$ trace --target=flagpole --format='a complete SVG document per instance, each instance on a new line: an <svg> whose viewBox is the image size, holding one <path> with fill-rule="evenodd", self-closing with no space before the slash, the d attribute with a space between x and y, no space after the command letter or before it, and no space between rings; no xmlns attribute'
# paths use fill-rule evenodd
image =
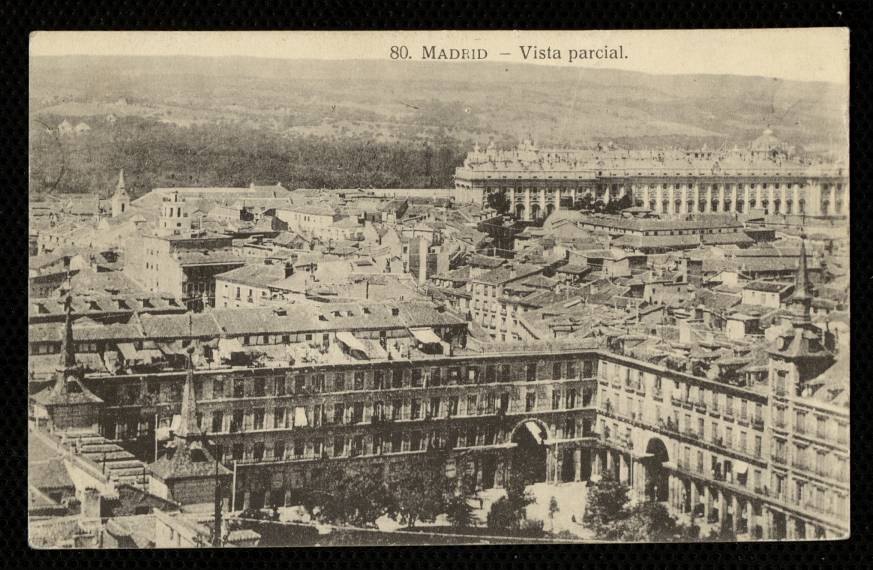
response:
<svg viewBox="0 0 873 570"><path fill-rule="evenodd" d="M158 458L158 439L159 419L157 411L155 414L154 441L154 460L156 461Z"/></svg>

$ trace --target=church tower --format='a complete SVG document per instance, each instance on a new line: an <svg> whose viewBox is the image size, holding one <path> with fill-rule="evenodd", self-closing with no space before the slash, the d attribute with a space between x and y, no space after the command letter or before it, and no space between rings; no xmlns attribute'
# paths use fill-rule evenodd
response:
<svg viewBox="0 0 873 570"><path fill-rule="evenodd" d="M127 192L125 185L123 168L122 170L120 170L115 192L111 199L112 218L117 218L128 211L130 204L130 197Z"/></svg>
<svg viewBox="0 0 873 570"><path fill-rule="evenodd" d="M55 372L54 383L31 397L33 416L38 427L53 431L66 431L97 432L99 415L104 401L94 394L83 385L84 369L76 363L72 321L72 295L70 279L69 262L67 262L67 280L65 293L65 318L59 364Z"/></svg>
<svg viewBox="0 0 873 570"><path fill-rule="evenodd" d="M788 302L788 317L791 327L779 336L769 351L769 376L771 390L781 397L786 394L802 395L808 382L817 377L833 363L834 355L826 349L822 332L811 320L811 307L813 296L808 276L805 242L805 234L801 238L801 246L794 291Z"/></svg>

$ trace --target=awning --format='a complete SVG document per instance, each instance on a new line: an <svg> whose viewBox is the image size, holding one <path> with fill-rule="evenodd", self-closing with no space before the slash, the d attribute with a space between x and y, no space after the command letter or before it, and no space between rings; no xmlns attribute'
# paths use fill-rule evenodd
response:
<svg viewBox="0 0 873 570"><path fill-rule="evenodd" d="M351 350L359 351L363 353L364 355L369 356L366 346L357 339L352 333L346 331L336 332L336 338Z"/></svg>
<svg viewBox="0 0 873 570"><path fill-rule="evenodd" d="M544 431L541 426L533 422L528 422L524 425L539 446L544 443L545 435Z"/></svg>
<svg viewBox="0 0 873 570"><path fill-rule="evenodd" d="M118 348L125 360L138 360L138 351L132 343L118 343Z"/></svg>
<svg viewBox="0 0 873 570"><path fill-rule="evenodd" d="M437 336L431 328L410 328L409 330L418 341L424 344L438 344L442 343L442 339Z"/></svg>
<svg viewBox="0 0 873 570"><path fill-rule="evenodd" d="M305 407L299 406L294 408L294 427L304 427L308 426L308 420Z"/></svg>
<svg viewBox="0 0 873 570"><path fill-rule="evenodd" d="M219 350L222 355L228 355L232 353L239 352L244 352L243 346L238 339L232 338L226 339L219 339Z"/></svg>

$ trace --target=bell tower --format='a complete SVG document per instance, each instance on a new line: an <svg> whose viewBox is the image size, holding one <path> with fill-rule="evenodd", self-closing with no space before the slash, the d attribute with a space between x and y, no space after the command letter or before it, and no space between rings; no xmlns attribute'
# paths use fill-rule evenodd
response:
<svg viewBox="0 0 873 570"><path fill-rule="evenodd" d="M124 174L123 169L119 171L119 176L115 191L111 199L112 218L117 218L128 211L130 204L130 197L126 190L124 178Z"/></svg>

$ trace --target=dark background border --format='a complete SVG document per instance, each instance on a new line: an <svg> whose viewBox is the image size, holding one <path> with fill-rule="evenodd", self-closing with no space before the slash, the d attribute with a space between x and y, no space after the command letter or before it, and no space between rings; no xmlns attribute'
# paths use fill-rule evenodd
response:
<svg viewBox="0 0 873 570"><path fill-rule="evenodd" d="M859 1L705 1L679 2L611 1L575 2L541 1L474 3L454 1L366 2L295 1L282 3L177 0L144 2L102 0L91 4L59 1L21 3L0 8L5 33L0 38L4 65L0 138L3 164L2 236L7 254L0 276L7 304L0 312L4 360L0 382L0 424L4 445L0 453L0 505L6 524L0 539L0 554L15 566L112 568L207 565L217 568L238 568L251 565L321 567L329 565L376 569L417 566L452 569L461 565L479 568L586 566L621 568L632 566L691 567L767 565L777 567L872 567L869 475L871 430L866 417L872 409L868 376L871 333L867 318L873 249L868 239L873 201L863 196L870 184L871 141L870 98L864 87L871 82L871 3ZM30 551L26 541L26 411L27 319L26 276L28 127L27 76L28 32L35 30L78 30L437 29L614 29L826 27L850 27L851 53L851 186L855 194L852 199L852 352L852 504L851 539L837 542L658 545L607 545L491 547L292 549L165 551Z"/></svg>

